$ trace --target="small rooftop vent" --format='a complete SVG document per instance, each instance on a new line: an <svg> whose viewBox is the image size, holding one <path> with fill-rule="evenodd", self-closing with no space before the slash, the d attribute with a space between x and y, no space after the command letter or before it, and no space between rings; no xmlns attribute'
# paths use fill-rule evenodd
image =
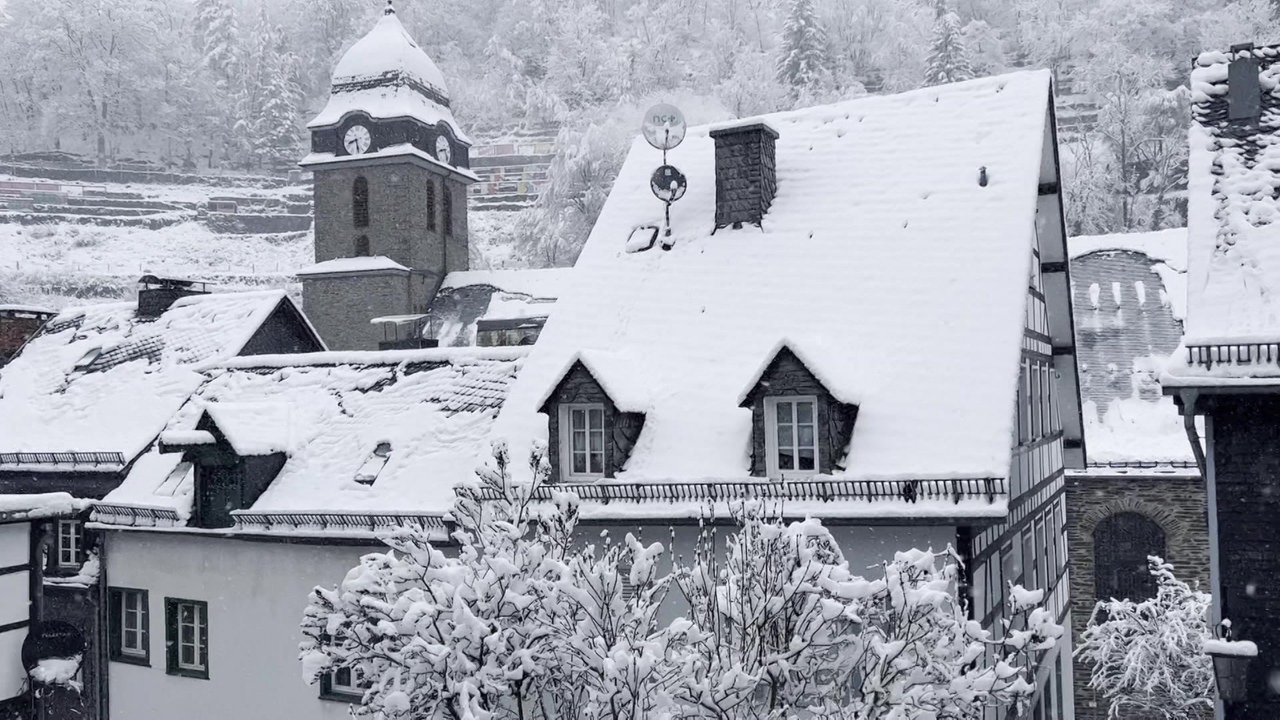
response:
<svg viewBox="0 0 1280 720"><path fill-rule="evenodd" d="M1233 122L1250 122L1258 119L1261 109L1261 90L1259 78L1259 63L1252 51L1254 47L1253 43L1243 43L1231 46L1230 51L1231 59L1228 70L1228 119Z"/></svg>
<svg viewBox="0 0 1280 720"><path fill-rule="evenodd" d="M744 124L718 128L709 132L715 143L715 178L716 200L715 225L717 229L727 226L738 228L744 223L760 225L774 198L776 191L775 141L780 135L766 123L757 120Z"/></svg>
<svg viewBox="0 0 1280 720"><path fill-rule="evenodd" d="M163 278L148 274L140 277L137 314L142 317L157 317L170 308L177 299L188 296L208 294L207 283L183 279Z"/></svg>

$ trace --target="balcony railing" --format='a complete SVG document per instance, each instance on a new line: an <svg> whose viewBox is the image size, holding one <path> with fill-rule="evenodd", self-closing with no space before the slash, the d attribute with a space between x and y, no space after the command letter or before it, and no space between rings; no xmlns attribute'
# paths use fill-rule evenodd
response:
<svg viewBox="0 0 1280 720"><path fill-rule="evenodd" d="M118 452L18 452L16 453L0 453L0 465L82 465L105 466L122 466L126 463L124 456Z"/></svg>
<svg viewBox="0 0 1280 720"><path fill-rule="evenodd" d="M925 501L945 501L957 504L964 500L980 500L990 503L1007 493L1007 480L995 478L960 479L868 480L790 480L782 482L750 481L667 482L657 483L616 483L604 481L595 483L559 483L539 486L534 493L535 500L550 500L553 492L566 491L575 493L581 500L600 502L731 502L757 500L817 501L822 502L855 501L869 502L904 501L910 503ZM476 491L480 500L495 500L498 491L481 487Z"/></svg>
<svg viewBox="0 0 1280 720"><path fill-rule="evenodd" d="M447 537L447 530L444 522L439 514L421 513L369 513L233 511L234 531L242 532L278 533L283 532L305 534L309 532L324 534L375 534L392 530L399 527L418 527L437 534L442 538Z"/></svg>
<svg viewBox="0 0 1280 720"><path fill-rule="evenodd" d="M1209 370L1215 365L1242 365L1275 364L1280 366L1280 342L1257 342L1255 343L1232 343L1193 345L1187 347L1187 364L1202 366Z"/></svg>

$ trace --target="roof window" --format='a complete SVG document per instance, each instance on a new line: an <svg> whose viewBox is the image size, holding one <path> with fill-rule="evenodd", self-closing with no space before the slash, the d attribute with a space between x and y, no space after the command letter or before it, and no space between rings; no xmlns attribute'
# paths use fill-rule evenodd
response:
<svg viewBox="0 0 1280 720"><path fill-rule="evenodd" d="M383 441L378 444L356 473L353 479L359 484L369 486L373 484L388 461L391 450L391 443Z"/></svg>
<svg viewBox="0 0 1280 720"><path fill-rule="evenodd" d="M97 358L102 354L102 347L96 347L86 352L74 365L72 369L82 371L87 370Z"/></svg>

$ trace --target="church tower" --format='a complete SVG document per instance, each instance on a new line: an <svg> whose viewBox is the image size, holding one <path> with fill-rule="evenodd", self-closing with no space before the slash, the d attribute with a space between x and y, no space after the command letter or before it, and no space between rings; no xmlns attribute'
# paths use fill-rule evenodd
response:
<svg viewBox="0 0 1280 720"><path fill-rule="evenodd" d="M371 318L423 314L447 272L468 269L467 189L477 178L469 169L469 141L452 115L442 73L404 29L389 1L376 26L345 53L333 70L331 95L325 107L307 126L311 133L311 152L299 163L314 175L314 247L316 264L300 272L305 310L324 341L334 350L377 349L384 330L370 323Z"/></svg>

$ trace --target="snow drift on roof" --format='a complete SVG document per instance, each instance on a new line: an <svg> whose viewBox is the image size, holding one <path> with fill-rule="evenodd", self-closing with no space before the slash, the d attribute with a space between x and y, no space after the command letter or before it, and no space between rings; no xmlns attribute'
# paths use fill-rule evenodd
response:
<svg viewBox="0 0 1280 720"><path fill-rule="evenodd" d="M491 425L528 348L491 348L485 349L323 353L239 358L209 371L209 380L168 426L172 430L189 430L206 410L231 443L269 444L287 455L285 465L251 510L279 512L323 511L330 512L397 511L444 512L451 508L454 485L473 480L475 470L488 457ZM190 478L176 489L172 482L181 454L162 454L153 446L105 502L176 508L184 515L190 511ZM386 462L369 485L356 482L356 476L382 442L390 445ZM253 435L264 430L264 421L250 411L254 407L271 407L272 422L283 425L254 439Z"/></svg>
<svg viewBox="0 0 1280 720"><path fill-rule="evenodd" d="M1068 248L1071 258L1075 259L1094 252L1117 250L1141 253L1155 261L1165 263L1175 270L1185 273L1187 266L1187 228L1173 228L1158 231L1121 233L1101 235L1072 236L1068 240Z"/></svg>
<svg viewBox="0 0 1280 720"><path fill-rule="evenodd" d="M765 120L780 133L776 149L777 194L761 228L724 229L714 232L714 148L706 127L692 128L668 160L688 176L688 193L671 207L674 249L627 253L623 249L634 227L662 224L663 206L650 192L649 179L662 154L637 139L574 270L575 276L540 337L503 411L501 432L513 441L545 438L546 418L535 411L572 358L583 352L608 351L644 368L608 381L648 398L647 420L622 480L747 477L751 412L738 406L738 397L774 347L787 338L822 337L857 375L860 409L844 477L906 476L917 477L1006 477L1041 163L1050 94L1048 72L1027 72L771 115Z"/></svg>
<svg viewBox="0 0 1280 720"><path fill-rule="evenodd" d="M158 318L138 318L135 303L114 303L66 309L52 319L0 373L0 452L115 451L130 459L145 448L203 380L198 368L206 363L236 356L274 309L287 299L283 290L240 293L218 293L180 298Z"/></svg>
<svg viewBox="0 0 1280 720"><path fill-rule="evenodd" d="M447 274L428 312L427 331L443 348L475 345L478 320L514 320L549 317L555 306L555 301L565 290L570 282L572 269L568 268L542 269L457 271Z"/></svg>
<svg viewBox="0 0 1280 720"><path fill-rule="evenodd" d="M561 295L571 278L573 268L548 268L544 269L513 269L456 271L448 273L441 285L441 289L458 288L475 285L487 285L506 292L524 294L540 298L556 298Z"/></svg>
<svg viewBox="0 0 1280 720"><path fill-rule="evenodd" d="M360 256L352 257L337 258L317 263L297 271L298 277L313 275L365 272L389 270L408 272L408 268L385 256Z"/></svg>
<svg viewBox="0 0 1280 720"><path fill-rule="evenodd" d="M443 93L447 92L443 75L435 64L411 37L394 12L383 14L368 33L349 48L335 66L332 75L332 83L338 85L349 82L377 78L388 72L400 72Z"/></svg>

